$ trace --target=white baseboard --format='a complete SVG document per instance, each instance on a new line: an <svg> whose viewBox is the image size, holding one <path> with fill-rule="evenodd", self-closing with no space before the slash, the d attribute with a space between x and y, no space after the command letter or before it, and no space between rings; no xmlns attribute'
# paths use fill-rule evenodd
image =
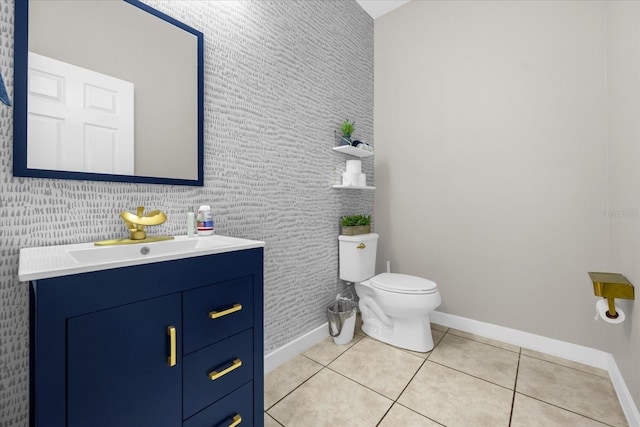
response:
<svg viewBox="0 0 640 427"><path fill-rule="evenodd" d="M602 351L542 336L458 316L434 311L429 318L433 322L445 326L522 347L603 369L608 370L610 363L610 354Z"/></svg>
<svg viewBox="0 0 640 427"><path fill-rule="evenodd" d="M266 374L318 343L329 336L328 323L325 323L309 332L295 339L289 343L277 349L266 355L264 359L264 372Z"/></svg>
<svg viewBox="0 0 640 427"><path fill-rule="evenodd" d="M603 369L608 372L625 415L630 426L640 426L640 414L612 355L603 351L513 329L495 325L440 312L434 311L429 318L433 322L448 327L537 351Z"/></svg>
<svg viewBox="0 0 640 427"><path fill-rule="evenodd" d="M609 353L609 366L607 370L617 394L619 400L630 427L640 427L640 414L621 373L612 355Z"/></svg>

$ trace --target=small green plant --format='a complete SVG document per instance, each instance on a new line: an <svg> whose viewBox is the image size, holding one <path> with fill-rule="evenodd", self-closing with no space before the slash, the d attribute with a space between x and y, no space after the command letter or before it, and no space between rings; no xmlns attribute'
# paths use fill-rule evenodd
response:
<svg viewBox="0 0 640 427"><path fill-rule="evenodd" d="M350 138L353 133L355 130L355 122L350 122L347 118L343 123L341 127L341 130L344 137L349 138Z"/></svg>
<svg viewBox="0 0 640 427"><path fill-rule="evenodd" d="M371 216L361 215L350 215L341 217L340 222L342 226L363 226L370 225L371 221Z"/></svg>

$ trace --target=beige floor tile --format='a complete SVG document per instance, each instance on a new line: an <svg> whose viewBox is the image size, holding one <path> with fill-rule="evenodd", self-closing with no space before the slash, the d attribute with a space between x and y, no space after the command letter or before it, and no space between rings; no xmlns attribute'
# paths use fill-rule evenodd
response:
<svg viewBox="0 0 640 427"><path fill-rule="evenodd" d="M421 427L437 427L441 425L415 412L396 403L382 420L378 427L396 427L400 426Z"/></svg>
<svg viewBox="0 0 640 427"><path fill-rule="evenodd" d="M403 351L409 354L419 357L424 360L425 359L431 354L431 351L427 352L418 352L410 350L404 349L400 349Z"/></svg>
<svg viewBox="0 0 640 427"><path fill-rule="evenodd" d="M520 347L512 344L506 343L492 339L470 333L454 329L450 329L449 332L450 334L466 338L477 341L507 350L515 352L520 352Z"/></svg>
<svg viewBox="0 0 640 427"><path fill-rule="evenodd" d="M323 366L312 360L302 355L299 355L271 372L265 376L264 406L266 410L321 369Z"/></svg>
<svg viewBox="0 0 640 427"><path fill-rule="evenodd" d="M264 427L281 427L281 424L274 420L271 416L266 413L264 415Z"/></svg>
<svg viewBox="0 0 640 427"><path fill-rule="evenodd" d="M360 336L364 336L366 335L362 330L362 319L361 314L358 314L356 318L355 333L355 334Z"/></svg>
<svg viewBox="0 0 640 427"><path fill-rule="evenodd" d="M569 360L535 351L530 349L522 348L522 352L521 354L539 359L558 364L585 372L591 373L605 378L609 378L608 372L605 370Z"/></svg>
<svg viewBox="0 0 640 427"><path fill-rule="evenodd" d="M333 337L328 337L303 353L304 355L313 360L326 366L334 360L362 338L362 336L354 334L353 340L349 343L344 345L336 345L333 341Z"/></svg>
<svg viewBox="0 0 640 427"><path fill-rule="evenodd" d="M422 359L426 359L431 353L431 351L427 352L419 352L406 349L400 349L403 351L407 353L421 358Z"/></svg>
<svg viewBox="0 0 640 427"><path fill-rule="evenodd" d="M429 360L455 369L513 390L515 384L519 354L514 352L453 335L447 334L429 356Z"/></svg>
<svg viewBox="0 0 640 427"><path fill-rule="evenodd" d="M436 323L431 322L431 329L439 330L439 331L443 332L447 332L449 328Z"/></svg>
<svg viewBox="0 0 640 427"><path fill-rule="evenodd" d="M402 350L370 338L364 337L356 344L331 363L328 367L367 387L380 393L387 397L395 400L406 386L424 361L422 358L410 354Z"/></svg>
<svg viewBox="0 0 640 427"><path fill-rule="evenodd" d="M311 427L338 426L369 427L376 426L393 402L377 393L337 373L325 368L275 405L268 411L269 415L286 427Z"/></svg>
<svg viewBox="0 0 640 427"><path fill-rule="evenodd" d="M432 336L434 344L434 347L437 346L445 335L447 331L443 331L433 328L431 328Z"/></svg>
<svg viewBox="0 0 640 427"><path fill-rule="evenodd" d="M432 334L432 338L434 342L434 347L437 346L440 341L445 334L445 332L439 331L441 330L431 329ZM409 353L425 359L431 354L431 351L425 352L419 352L405 349L401 349Z"/></svg>
<svg viewBox="0 0 640 427"><path fill-rule="evenodd" d="M561 427L604 427L606 425L574 413L523 395L516 393L513 409L511 427L550 427L554 426Z"/></svg>
<svg viewBox="0 0 640 427"><path fill-rule="evenodd" d="M399 403L416 411L439 423L449 426L463 427L468 426L476 427L480 426L503 427L508 427L512 400L513 392L505 388L440 365L427 360L398 400Z"/></svg>
<svg viewBox="0 0 640 427"><path fill-rule="evenodd" d="M609 379L527 356L522 356L520 362L517 385L517 391L526 395L572 411L614 426L626 426L627 423L613 387Z"/></svg>

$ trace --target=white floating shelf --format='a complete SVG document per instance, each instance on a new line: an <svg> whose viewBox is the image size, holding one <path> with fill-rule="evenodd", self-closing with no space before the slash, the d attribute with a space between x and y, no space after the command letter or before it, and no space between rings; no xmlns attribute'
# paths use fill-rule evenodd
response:
<svg viewBox="0 0 640 427"><path fill-rule="evenodd" d="M333 150L346 154L362 158L371 156L375 155L373 151L369 151L348 145L339 146L333 147Z"/></svg>
<svg viewBox="0 0 640 427"><path fill-rule="evenodd" d="M340 189L360 189L371 190L375 190L376 187L374 186L362 186L342 185L334 185L333 188Z"/></svg>

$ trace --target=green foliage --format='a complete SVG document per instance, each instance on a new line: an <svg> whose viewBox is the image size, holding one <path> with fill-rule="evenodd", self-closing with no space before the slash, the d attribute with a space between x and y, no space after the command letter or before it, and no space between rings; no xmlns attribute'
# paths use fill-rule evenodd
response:
<svg viewBox="0 0 640 427"><path fill-rule="evenodd" d="M371 216L361 215L351 215L345 216L340 219L341 226L359 226L370 225L371 221Z"/></svg>
<svg viewBox="0 0 640 427"><path fill-rule="evenodd" d="M355 122L350 122L347 118L343 123L341 127L342 134L348 138L352 135L355 129Z"/></svg>

